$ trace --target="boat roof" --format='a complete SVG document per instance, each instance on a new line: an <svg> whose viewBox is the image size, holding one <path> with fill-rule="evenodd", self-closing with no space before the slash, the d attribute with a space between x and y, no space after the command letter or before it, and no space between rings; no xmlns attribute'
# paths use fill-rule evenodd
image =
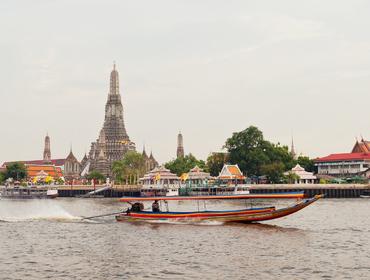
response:
<svg viewBox="0 0 370 280"><path fill-rule="evenodd" d="M156 200L161 201L167 201L172 200L176 201L185 200L214 200L247 199L269 199L292 198L304 198L304 191L301 192L296 192L274 193L255 194L233 195L211 195L189 196L171 196L149 197L122 197L118 200L122 202L143 201L152 201Z"/></svg>

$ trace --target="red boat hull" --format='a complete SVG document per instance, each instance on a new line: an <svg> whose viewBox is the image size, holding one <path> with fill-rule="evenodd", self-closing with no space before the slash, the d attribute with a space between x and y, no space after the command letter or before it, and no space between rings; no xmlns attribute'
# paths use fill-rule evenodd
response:
<svg viewBox="0 0 370 280"><path fill-rule="evenodd" d="M161 212L157 213L141 211L143 212L135 212L123 213L116 216L116 221L127 221L131 222L138 221L189 221L218 221L226 223L231 222L247 223L256 222L275 219L290 215L304 208L313 203L322 197L322 195L318 195L312 198L304 200L292 206L276 210L275 207L260 208L235 211L215 211L193 212Z"/></svg>

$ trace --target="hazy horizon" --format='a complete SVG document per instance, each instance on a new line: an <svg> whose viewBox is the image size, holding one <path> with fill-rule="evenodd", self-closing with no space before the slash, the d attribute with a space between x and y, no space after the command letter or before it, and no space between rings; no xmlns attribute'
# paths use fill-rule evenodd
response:
<svg viewBox="0 0 370 280"><path fill-rule="evenodd" d="M370 138L368 110L370 82L370 37L368 13L370 2L364 1L205 1L44 1L1 1L0 6L0 57L1 107L2 133L0 149L0 165L5 161L42 159L44 136L48 133L51 138L51 158L66 158L72 144L74 153L79 160L89 151L91 142L96 140L104 120L104 109L109 88L109 75L115 60L119 74L126 130L140 153L145 143L147 153L151 151L160 164L176 157L177 132L183 133L185 152L205 160L212 151L220 151L225 141L233 133L254 125L262 130L267 140L289 146L293 135L297 152L313 157L351 151L356 137Z"/></svg>

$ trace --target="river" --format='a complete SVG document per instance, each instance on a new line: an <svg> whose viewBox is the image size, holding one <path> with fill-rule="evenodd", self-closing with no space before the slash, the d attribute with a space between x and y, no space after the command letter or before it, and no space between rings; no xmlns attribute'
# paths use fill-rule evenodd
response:
<svg viewBox="0 0 370 280"><path fill-rule="evenodd" d="M239 225L225 225L217 223L189 224L145 223L135 224L115 222L113 216L91 220L81 220L80 216L89 216L114 212L125 207L114 199L81 199L60 198L53 200L34 200L22 201L0 200L0 273L0 279L211 279L370 279L370 199L323 199L295 214L284 218L259 224ZM240 205L236 202L209 202L208 208L235 208ZM173 202L170 209L183 209L196 206L188 202ZM282 205L287 202L270 200L270 204Z"/></svg>

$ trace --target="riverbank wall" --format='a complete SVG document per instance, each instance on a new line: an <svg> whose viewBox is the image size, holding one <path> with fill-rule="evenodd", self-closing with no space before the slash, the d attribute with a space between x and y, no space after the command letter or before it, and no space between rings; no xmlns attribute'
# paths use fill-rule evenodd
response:
<svg viewBox="0 0 370 280"><path fill-rule="evenodd" d="M307 197L311 197L317 194L324 194L326 198L357 198L365 192L370 192L370 185L356 184L259 184L257 185L251 185L250 192L258 194L263 193L294 192L292 191L304 191ZM110 189L100 192L99 195L106 197L113 197L111 198L126 196L140 196L140 186L136 185L116 185ZM58 192L60 197L73 197L80 196L104 186L90 186L82 185L80 186L58 186Z"/></svg>
<svg viewBox="0 0 370 280"><path fill-rule="evenodd" d="M357 198L365 192L370 191L370 185L358 184L262 184L260 185L252 185L250 189L251 193L267 193L284 192L303 191L307 197L312 197L318 194L324 194L326 198Z"/></svg>

